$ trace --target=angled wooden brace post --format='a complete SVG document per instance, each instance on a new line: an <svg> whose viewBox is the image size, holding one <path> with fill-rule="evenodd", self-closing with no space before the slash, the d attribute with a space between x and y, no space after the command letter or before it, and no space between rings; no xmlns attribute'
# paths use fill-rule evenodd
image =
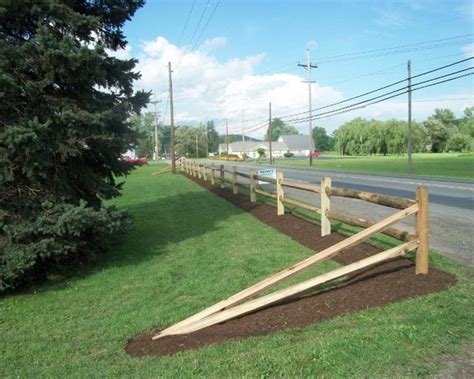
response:
<svg viewBox="0 0 474 379"><path fill-rule="evenodd" d="M226 299L203 310L185 319L154 335L152 339L157 339L166 335L176 334L180 334L184 328L198 321L215 313L231 307L256 294L267 288L276 284L287 278L291 277L305 269L312 266L317 263L322 262L336 255L341 251L367 239L383 230L387 227L418 211L418 204L414 204L408 208L400 211L358 233L351 236L328 248L265 279L237 293Z"/></svg>
<svg viewBox="0 0 474 379"><path fill-rule="evenodd" d="M409 251L417 247L417 241L412 241L404 244L340 268L329 272L295 285L247 302L215 313L196 322L188 325L184 327L174 334L184 334L199 330L258 310L323 284L367 267L404 254Z"/></svg>

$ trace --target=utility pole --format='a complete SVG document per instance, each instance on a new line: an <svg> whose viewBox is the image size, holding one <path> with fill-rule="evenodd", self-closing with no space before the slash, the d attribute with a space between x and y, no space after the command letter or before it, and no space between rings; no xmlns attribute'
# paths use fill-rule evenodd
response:
<svg viewBox="0 0 474 379"><path fill-rule="evenodd" d="M245 160L245 125L245 112L246 111L242 110L242 144L243 156L242 156L244 159Z"/></svg>
<svg viewBox="0 0 474 379"><path fill-rule="evenodd" d="M228 126L228 122L226 119L226 148L227 158L229 154L229 143Z"/></svg>
<svg viewBox="0 0 474 379"><path fill-rule="evenodd" d="M409 174L413 174L412 159L412 100L411 77L411 60L408 60L407 68L408 70L408 170Z"/></svg>
<svg viewBox="0 0 474 379"><path fill-rule="evenodd" d="M196 158L199 158L199 153L198 155L199 151L198 136L198 134L196 134Z"/></svg>
<svg viewBox="0 0 474 379"><path fill-rule="evenodd" d="M317 65L311 63L311 52L309 48L307 50L307 60L306 64L302 64L298 63L298 66L303 67L307 70L308 79L302 83L308 83L309 101L309 136L310 150L309 161L310 167L313 163L313 157L312 155L314 143L312 135L312 95L311 84L313 83L311 74L312 68L317 68Z"/></svg>
<svg viewBox="0 0 474 379"><path fill-rule="evenodd" d="M176 172L175 154L174 133L174 117L173 96L172 75L171 62L168 63L169 79L169 86L170 108L170 139L171 159L172 173L175 174Z"/></svg>
<svg viewBox="0 0 474 379"><path fill-rule="evenodd" d="M206 124L205 129L205 135L206 149L206 153L205 158L208 158L209 153L208 136L208 124Z"/></svg>
<svg viewBox="0 0 474 379"><path fill-rule="evenodd" d="M272 115L271 102L269 102L269 150L270 164L273 164L272 145Z"/></svg>
<svg viewBox="0 0 474 379"><path fill-rule="evenodd" d="M154 137L155 143L154 154L154 158L159 161L159 145L158 126L158 114L156 105L162 101L156 100L150 102L154 105L154 115L155 115L154 119L155 123L154 128Z"/></svg>

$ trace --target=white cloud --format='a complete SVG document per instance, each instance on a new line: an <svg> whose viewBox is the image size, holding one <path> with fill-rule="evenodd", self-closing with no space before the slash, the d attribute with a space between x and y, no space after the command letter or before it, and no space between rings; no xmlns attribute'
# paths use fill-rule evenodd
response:
<svg viewBox="0 0 474 379"><path fill-rule="evenodd" d="M216 38L207 39L202 46L202 50L204 50L210 52L210 51L218 49L227 45L227 38L223 37L214 37Z"/></svg>
<svg viewBox="0 0 474 379"><path fill-rule="evenodd" d="M168 62L172 62L175 105L175 121L177 125L188 124L192 125L213 119L219 132L225 133L225 120L229 121L229 130L237 133L241 133L243 112L247 130L257 125L266 123L268 119L268 103L272 102L273 117L306 111L308 103L307 85L301 82L306 79L301 76L287 73L278 73L258 74L257 70L266 57L264 53L220 61L212 53L210 46L221 47L228 41L219 37L210 40L205 49L206 42L199 50L189 52L172 44L166 38L159 36L154 41L144 41L137 68L143 75L136 85L137 89L151 90L163 101L160 111L164 110L168 94ZM396 99L323 120L316 120L313 125L322 126L331 131L342 123L357 117L385 119L407 119L407 106L405 98ZM452 108L459 116L466 106L473 105L472 94L460 93L451 96L447 94L438 102L417 102L415 97L413 107L413 118L421 121L431 115L436 107ZM319 107L342 100L346 95L329 86L323 86L316 83L313 87L313 108ZM293 124L302 133L307 134L308 122ZM264 136L265 127L249 134L258 137ZM169 121L169 107L165 118ZM305 113L296 117L306 117Z"/></svg>
<svg viewBox="0 0 474 379"><path fill-rule="evenodd" d="M474 56L474 43L472 43L470 44L463 47L462 46L462 50L466 57L467 58Z"/></svg>
<svg viewBox="0 0 474 379"><path fill-rule="evenodd" d="M377 10L377 17L375 21L378 25L385 27L396 27L404 25L406 22L406 17L399 12L392 9L391 10L385 9L381 10Z"/></svg>
<svg viewBox="0 0 474 379"><path fill-rule="evenodd" d="M108 55L119 59L130 59L131 57L132 48L131 45L128 44L125 48L126 49L119 49L115 51L111 50L108 49L107 51Z"/></svg>
<svg viewBox="0 0 474 379"><path fill-rule="evenodd" d="M245 114L247 129L268 118L268 102L272 101L275 114L291 111L296 108L301 108L307 106L307 86L302 83L303 77L286 73L272 74L258 74L254 72L266 57L264 53L238 58L232 58L220 63L211 53L211 50L225 45L227 41L223 36L206 41L199 50L187 53L185 47L179 48L160 35L155 40L144 42L142 46L143 53L139 58L138 70L143 74L137 85L140 88L153 91L165 104L167 97L168 78L167 63L172 61L175 104L175 118L177 124L187 123L192 124L212 118L221 132L225 131L225 119L229 121L229 129L240 133L242 122L242 110ZM315 96L314 106L342 99L342 95L334 89L315 84L313 88ZM263 135L264 129L252 133L254 135ZM306 126L301 124L301 131L306 132Z"/></svg>

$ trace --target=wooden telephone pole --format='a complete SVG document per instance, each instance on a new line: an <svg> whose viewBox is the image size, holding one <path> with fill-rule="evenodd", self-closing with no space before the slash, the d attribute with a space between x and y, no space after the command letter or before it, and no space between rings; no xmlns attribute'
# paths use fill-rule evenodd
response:
<svg viewBox="0 0 474 379"><path fill-rule="evenodd" d="M270 164L273 164L272 145L272 115L271 102L269 102L269 152Z"/></svg>
<svg viewBox="0 0 474 379"><path fill-rule="evenodd" d="M312 156L314 143L312 133L312 95L311 84L315 82L311 80L313 79L311 74L312 68L317 68L317 65L311 63L311 52L309 48L307 50L307 60L306 64L302 64L298 63L298 66L303 67L307 70L308 79L307 80L308 85L309 105L309 144L310 153L309 156L309 165L311 166L313 163L313 154Z"/></svg>
<svg viewBox="0 0 474 379"><path fill-rule="evenodd" d="M173 94L172 75L171 62L168 63L169 79L169 85L170 107L170 128L171 160L172 173L175 174L176 172L175 154L174 133L174 113L173 98Z"/></svg>
<svg viewBox="0 0 474 379"><path fill-rule="evenodd" d="M226 148L227 158L229 154L229 141L228 126L228 122L226 119Z"/></svg>
<svg viewBox="0 0 474 379"><path fill-rule="evenodd" d="M408 150L408 170L409 174L413 174L412 159L412 101L411 78L411 62L409 59L408 61L407 67L408 71Z"/></svg>

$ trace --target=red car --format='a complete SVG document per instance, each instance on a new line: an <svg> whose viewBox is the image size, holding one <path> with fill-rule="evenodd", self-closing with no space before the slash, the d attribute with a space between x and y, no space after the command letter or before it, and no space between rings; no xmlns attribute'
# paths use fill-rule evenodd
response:
<svg viewBox="0 0 474 379"><path fill-rule="evenodd" d="M319 158L321 155L320 151L312 151L311 154L313 158Z"/></svg>
<svg viewBox="0 0 474 379"><path fill-rule="evenodd" d="M147 158L137 158L127 157L123 157L123 160L131 164L136 165L144 165L148 164Z"/></svg>

